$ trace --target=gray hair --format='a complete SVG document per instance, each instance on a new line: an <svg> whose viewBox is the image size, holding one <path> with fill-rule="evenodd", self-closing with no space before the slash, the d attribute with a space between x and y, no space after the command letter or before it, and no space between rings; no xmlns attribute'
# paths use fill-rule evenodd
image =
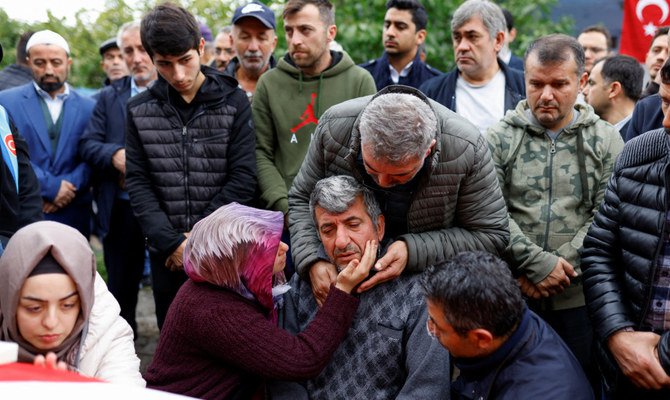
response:
<svg viewBox="0 0 670 400"><path fill-rule="evenodd" d="M491 39L495 38L498 32L505 32L506 28L506 20L500 6L488 0L468 0L458 7L453 16L451 22L451 26L452 32L458 29L474 17L479 16L487 30Z"/></svg>
<svg viewBox="0 0 670 400"><path fill-rule="evenodd" d="M363 196L363 201L368 215L371 219L377 231L378 218L381 214L380 208L372 192L351 176L339 175L322 179L317 182L310 196L309 206L313 221L317 225L315 210L317 206L322 208L329 213L338 214L346 212L353 204L359 196Z"/></svg>
<svg viewBox="0 0 670 400"><path fill-rule="evenodd" d="M437 120L434 112L426 102L412 94L402 93L387 93L374 98L365 108L362 113L359 127L362 145L372 150L372 157L376 159L384 159L390 162L403 162L411 158L422 157L436 136Z"/></svg>
<svg viewBox="0 0 670 400"><path fill-rule="evenodd" d="M140 20L134 20L136 21L132 21L124 23L119 29L116 38L116 42L118 47L123 51L122 40L122 36L126 31L135 30L135 29L139 31L140 30L141 22Z"/></svg>

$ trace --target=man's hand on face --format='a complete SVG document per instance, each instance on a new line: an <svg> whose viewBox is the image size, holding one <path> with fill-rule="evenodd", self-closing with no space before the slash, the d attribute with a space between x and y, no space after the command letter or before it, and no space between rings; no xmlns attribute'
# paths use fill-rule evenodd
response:
<svg viewBox="0 0 670 400"><path fill-rule="evenodd" d="M326 261L317 261L309 268L309 275L313 293L318 305L321 306L327 297L331 284L335 282L337 278L337 269L335 265Z"/></svg>
<svg viewBox="0 0 670 400"><path fill-rule="evenodd" d="M535 285L543 297L549 297L563 292L571 283L571 279L577 276L573 266L563 258L559 257L556 265L549 275Z"/></svg>
<svg viewBox="0 0 670 400"><path fill-rule="evenodd" d="M408 250L407 245L404 241L400 240L391 244L387 250L386 254L377 261L374 268L378 271L368 280L363 282L357 290L358 293L361 293L372 288L381 283L395 279L401 275L407 264L408 256Z"/></svg>
<svg viewBox="0 0 670 400"><path fill-rule="evenodd" d="M659 335L652 332L638 332L618 331L608 338L608 346L615 358L623 373L636 385L642 388L653 390L658 390L665 387L670 387L670 377L665 372L659 361L657 346L660 339Z"/></svg>
<svg viewBox="0 0 670 400"><path fill-rule="evenodd" d="M363 254L360 260L356 259L351 260L348 264L338 275L336 281L336 287L348 293L349 293L361 282L368 277L371 269L377 258L378 243L374 240L370 240L366 242L366 246Z"/></svg>

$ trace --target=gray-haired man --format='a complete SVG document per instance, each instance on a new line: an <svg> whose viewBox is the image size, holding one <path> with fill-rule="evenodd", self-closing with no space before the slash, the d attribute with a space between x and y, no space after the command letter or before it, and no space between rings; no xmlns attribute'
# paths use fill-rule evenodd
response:
<svg viewBox="0 0 670 400"><path fill-rule="evenodd" d="M420 271L428 265L446 260L460 251L478 249L496 253L503 250L509 238L507 212L496 177L486 141L472 125L444 107L428 99L418 90L403 86L388 86L376 95L351 100L330 108L320 120L307 155L289 193L289 219L293 254L298 273L309 278L318 301L324 299L337 270L330 260L318 256L321 243L309 210L309 197L319 179L335 175L350 175L371 189L380 205L386 221L385 237L395 239L385 254L376 264L377 274L361 285L360 292L400 275L403 270Z"/></svg>
<svg viewBox="0 0 670 400"><path fill-rule="evenodd" d="M308 392L309 398L386 399L440 399L448 397L449 383L449 365L448 354L437 341L432 341L425 331L427 315L417 275L407 275L387 282L361 294L359 307L350 330L328 364L319 376L304 383L304 388L294 386L290 396L293 400L299 397L297 392ZM372 192L351 176L333 176L317 182L309 200L309 208L322 245L321 254L330 260L341 270L354 260L360 260L367 245L374 241L381 241L385 231L385 219ZM309 283L295 274L291 282L292 289L285 298L285 328L296 333L305 329L318 310Z"/></svg>

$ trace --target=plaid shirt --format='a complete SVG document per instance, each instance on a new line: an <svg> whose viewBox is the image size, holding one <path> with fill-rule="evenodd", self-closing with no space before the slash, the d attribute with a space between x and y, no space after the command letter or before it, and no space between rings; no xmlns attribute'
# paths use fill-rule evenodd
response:
<svg viewBox="0 0 670 400"><path fill-rule="evenodd" d="M666 225L664 241L662 250L657 260L657 267L652 290L652 298L645 320L646 325L656 332L661 332L670 329L670 235L667 233L670 232L670 211L666 216Z"/></svg>

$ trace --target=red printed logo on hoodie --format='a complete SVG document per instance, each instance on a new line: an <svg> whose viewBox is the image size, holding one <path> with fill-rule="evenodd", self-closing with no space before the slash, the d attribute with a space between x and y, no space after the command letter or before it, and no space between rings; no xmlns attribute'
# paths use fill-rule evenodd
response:
<svg viewBox="0 0 670 400"><path fill-rule="evenodd" d="M310 124L318 124L318 119L315 114L314 105L317 94L312 92L311 97L311 102L307 106L305 110L300 117L301 122L289 130L291 133L295 134L297 131Z"/></svg>

